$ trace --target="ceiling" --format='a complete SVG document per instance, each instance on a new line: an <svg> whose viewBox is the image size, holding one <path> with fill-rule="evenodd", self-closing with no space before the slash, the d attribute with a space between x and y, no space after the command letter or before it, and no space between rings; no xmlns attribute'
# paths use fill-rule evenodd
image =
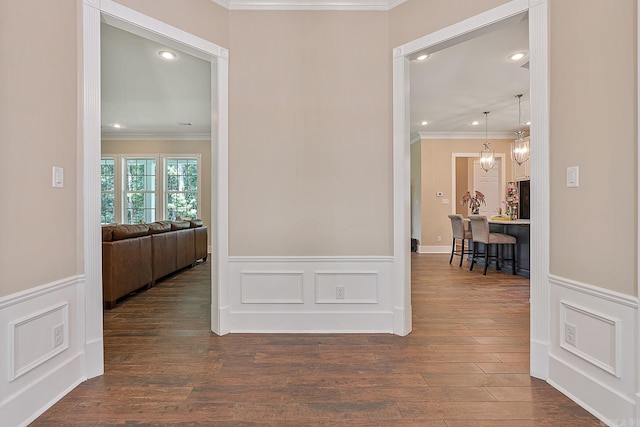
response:
<svg viewBox="0 0 640 427"><path fill-rule="evenodd" d="M103 139L142 139L153 138L176 139L209 139L211 126L211 75L210 62L103 23L101 27L101 53L102 133ZM161 58L157 53L162 50L168 50L177 54L177 59L169 61ZM122 128L114 128L113 124L120 124Z"/></svg>
<svg viewBox="0 0 640 427"><path fill-rule="evenodd" d="M434 137L451 138L477 133L485 135L485 111L489 111L487 129L496 138L506 132L510 136L518 130L518 94L523 94L521 101L522 123L529 120L528 20L526 15L483 30L483 34L441 50L437 46L433 49L430 57L423 61L411 60L410 96L411 102L410 126L412 134L423 132ZM528 52L525 57L517 61L510 61L507 57L516 52ZM474 121L480 121L480 126L469 125ZM428 126L421 125L421 121L428 121ZM523 126L522 130L528 131L528 126Z"/></svg>
<svg viewBox="0 0 640 427"><path fill-rule="evenodd" d="M405 2L407 0L212 0L213 2L231 10L389 10Z"/></svg>
<svg viewBox="0 0 640 427"><path fill-rule="evenodd" d="M491 138L510 138L518 128L518 107L516 95L523 94L521 108L522 123L529 120L529 82L528 55L518 61L509 61L506 57L515 52L528 50L528 22L525 16L483 30L482 34L468 36L469 40L459 42L451 41L448 47L436 46L430 50L430 57L423 61L411 60L411 109L410 124L412 136L419 133L425 138L484 138L485 126L484 111L489 111L487 127ZM102 133L104 139L209 139L211 126L210 100L211 71L209 62L103 23L102 28ZM171 61L163 60L157 53L164 49L178 53L178 59ZM469 125L473 121L480 121L478 126ZM118 129L111 126L117 123L123 126ZM428 125L421 125L421 121L427 121ZM521 127L528 133L528 126Z"/></svg>

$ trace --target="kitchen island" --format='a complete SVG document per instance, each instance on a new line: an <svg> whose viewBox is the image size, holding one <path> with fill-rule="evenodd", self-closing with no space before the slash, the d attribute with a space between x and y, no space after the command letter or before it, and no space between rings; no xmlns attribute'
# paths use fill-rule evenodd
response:
<svg viewBox="0 0 640 427"><path fill-rule="evenodd" d="M501 219L492 219L488 219L490 232L502 233L511 235L517 238L516 251L516 273L521 276L526 277L530 277L530 220L526 219L511 220ZM501 264L501 269L506 272L511 272L512 261L506 261ZM478 246L478 253L482 254L484 251L484 246L481 242ZM495 259L489 261L489 267L496 268ZM481 258L477 260L477 264L484 265L484 259ZM490 255L495 255L495 246L491 250Z"/></svg>

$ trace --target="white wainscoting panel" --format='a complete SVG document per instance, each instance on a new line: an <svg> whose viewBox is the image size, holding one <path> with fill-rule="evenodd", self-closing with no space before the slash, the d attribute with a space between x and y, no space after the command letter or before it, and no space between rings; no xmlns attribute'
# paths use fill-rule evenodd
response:
<svg viewBox="0 0 640 427"><path fill-rule="evenodd" d="M229 316L229 331L234 332L307 332L311 333L338 332L345 333L368 332L393 333L393 257L230 257ZM337 287L344 291L344 298L337 298Z"/></svg>
<svg viewBox="0 0 640 427"><path fill-rule="evenodd" d="M638 302L636 297L622 294L590 285L555 276L549 276L551 328L549 359L549 375L548 382L574 400L601 420L611 424L611 420L622 419L633 419L636 411L635 395L636 361L635 337Z"/></svg>
<svg viewBox="0 0 640 427"><path fill-rule="evenodd" d="M76 276L50 283L21 292L0 298L0 352L0 424L10 426L26 426L86 378L84 356L84 326L85 321L84 290L84 276Z"/></svg>
<svg viewBox="0 0 640 427"><path fill-rule="evenodd" d="M15 321L10 322L9 337L9 364L10 368L9 375L9 381L13 381L17 378L35 368L68 348L68 332L69 328L68 321L69 303L64 302L29 315Z"/></svg>
<svg viewBox="0 0 640 427"><path fill-rule="evenodd" d="M290 272L248 271L241 272L241 302L244 304L276 304L280 303L289 304L303 304L303 272L290 271Z"/></svg>
<svg viewBox="0 0 640 427"><path fill-rule="evenodd" d="M316 303L321 304L334 303L345 304L378 304L378 271L346 272L315 271L315 278ZM336 289L341 287L344 291L344 298L338 298Z"/></svg>

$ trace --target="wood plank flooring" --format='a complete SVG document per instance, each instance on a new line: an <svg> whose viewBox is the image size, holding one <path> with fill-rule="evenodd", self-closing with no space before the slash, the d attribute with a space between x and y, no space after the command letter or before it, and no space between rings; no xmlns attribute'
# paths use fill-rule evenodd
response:
<svg viewBox="0 0 640 427"><path fill-rule="evenodd" d="M449 255L412 255L412 278L413 332L406 337L383 334L342 335L262 334L235 334L219 337L209 332L210 288L210 263L200 264L161 282L157 286L126 299L104 315L105 375L86 381L33 422L31 426L377 426L478 427L499 426L603 426L592 416L545 382L529 377L529 280L492 270L484 277L480 271L469 272L466 261L462 268L448 264Z"/></svg>

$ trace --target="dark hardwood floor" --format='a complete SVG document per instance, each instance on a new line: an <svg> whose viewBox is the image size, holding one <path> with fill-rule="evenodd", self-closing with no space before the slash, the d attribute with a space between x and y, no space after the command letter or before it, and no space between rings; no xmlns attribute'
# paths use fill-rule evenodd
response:
<svg viewBox="0 0 640 427"><path fill-rule="evenodd" d="M466 262L462 269L448 264L449 255L412 255L412 278L413 332L405 337L383 334L336 335L268 334L231 334L220 338L210 332L210 263L199 264L121 302L104 315L105 375L86 381L33 422L31 426L99 426L122 425L166 426L476 426L599 426L603 424L548 384L529 376L529 280L492 270L484 277L480 268L470 273Z"/></svg>

